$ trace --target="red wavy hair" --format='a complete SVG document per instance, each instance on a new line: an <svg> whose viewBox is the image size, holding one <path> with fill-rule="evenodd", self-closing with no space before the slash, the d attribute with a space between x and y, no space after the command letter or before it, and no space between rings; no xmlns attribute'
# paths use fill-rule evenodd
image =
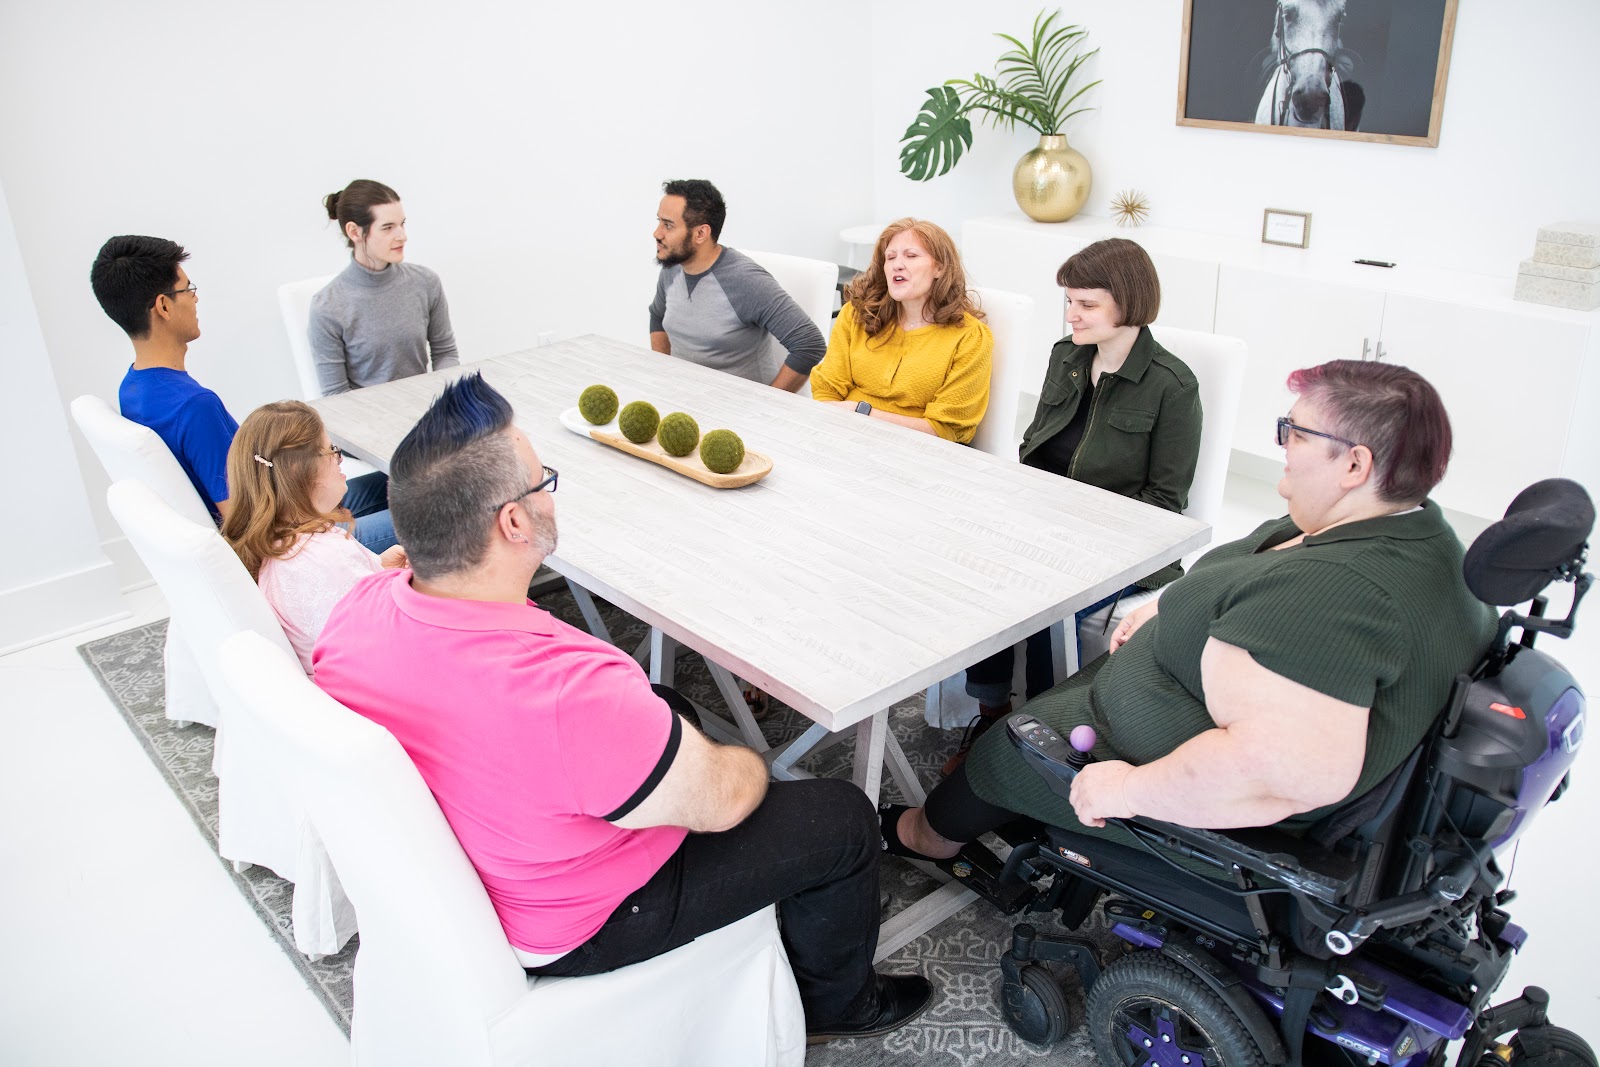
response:
<svg viewBox="0 0 1600 1067"><path fill-rule="evenodd" d="M889 294L885 265L886 246L900 233L911 230L942 272L934 281L925 303L923 317L929 323L939 325L959 325L967 314L981 320L986 316L968 294L967 283L955 243L946 231L932 222L906 217L890 223L877 239L870 265L848 287L845 300L852 304L855 318L870 338L886 338L898 329L900 306Z"/></svg>

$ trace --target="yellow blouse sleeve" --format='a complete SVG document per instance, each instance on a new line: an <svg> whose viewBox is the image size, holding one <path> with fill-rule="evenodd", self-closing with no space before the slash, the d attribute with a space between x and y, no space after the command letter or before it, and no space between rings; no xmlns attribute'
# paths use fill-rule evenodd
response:
<svg viewBox="0 0 1600 1067"><path fill-rule="evenodd" d="M993 335L987 325L969 315L961 328L962 336L957 340L948 375L925 409L924 415L939 437L961 443L971 442L987 408L992 363Z"/></svg>
<svg viewBox="0 0 1600 1067"><path fill-rule="evenodd" d="M835 320L824 358L812 371L810 376L812 397L820 401L835 401L845 399L853 385L850 354L860 330L856 329L852 305L846 303Z"/></svg>

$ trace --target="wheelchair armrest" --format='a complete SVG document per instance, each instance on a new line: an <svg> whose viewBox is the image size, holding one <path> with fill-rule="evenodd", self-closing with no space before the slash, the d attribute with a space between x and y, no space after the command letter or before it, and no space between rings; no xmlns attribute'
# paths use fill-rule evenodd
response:
<svg viewBox="0 0 1600 1067"><path fill-rule="evenodd" d="M1116 821L1144 840L1228 870L1234 865L1283 884L1329 904L1338 904L1354 889L1360 874L1359 864L1274 828L1241 828L1223 832L1187 827L1140 817Z"/></svg>

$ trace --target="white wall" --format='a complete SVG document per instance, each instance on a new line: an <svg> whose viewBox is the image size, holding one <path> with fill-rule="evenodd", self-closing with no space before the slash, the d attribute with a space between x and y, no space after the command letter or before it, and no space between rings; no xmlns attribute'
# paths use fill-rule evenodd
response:
<svg viewBox="0 0 1600 1067"><path fill-rule="evenodd" d="M146 233L174 238L193 252L187 270L199 288L202 338L191 347L189 368L241 418L260 402L298 394L275 298L278 284L342 268L347 254L319 199L357 176L381 179L401 192L412 224L409 256L441 273L465 360L535 344L538 335L596 332L644 343L654 282L652 230L663 178L710 177L730 202L727 243L833 259L838 229L869 214L868 126L846 118L869 53L867 38L837 33L854 9L843 0L807 4L805 14L724 0L666 6L634 0L605 5L407 2L378 6L296 0L278 4L204 3L156 16L140 5L96 0L67 4L7 4L0 33L0 176L14 203L18 236L63 399L90 391L111 400L132 355L125 337L98 309L86 279L98 245L115 233ZM104 477L84 450L91 498L103 496ZM102 502L95 509L102 539L118 536Z"/></svg>
<svg viewBox="0 0 1600 1067"><path fill-rule="evenodd" d="M1101 51L1083 70L1104 81L1086 98L1098 108L1068 122L1069 141L1089 158L1096 177L1085 213L1106 217L1110 198L1127 187L1142 190L1153 203L1149 224L1258 238L1266 206L1313 213L1312 248L1357 257L1433 264L1513 277L1520 261L1531 256L1536 229L1557 220L1600 217L1600 130L1593 113L1592 52L1600 37L1600 5L1588 0L1531 0L1512 6L1464 1L1459 8L1439 145L1434 149L1182 127L1175 124L1183 0L1063 4L1063 19L1084 24ZM998 0L980 5L950 0L926 0L909 19L901 5L875 4L873 30L885 59L873 65L873 221L914 214L932 218L956 234L963 219L1017 211L1009 189L1011 168L1037 137L1021 127L1014 134L978 126L972 150L949 175L918 184L898 174L898 140L919 109L924 90L950 78L990 72L1004 45L991 35L998 30L1024 38L1039 5L1031 0ZM1270 34L1270 4L1263 4L1262 47Z"/></svg>
<svg viewBox="0 0 1600 1067"><path fill-rule="evenodd" d="M4 188L0 185L0 336L4 343L5 388L0 390L0 457L4 457L6 517L0 524L0 654L21 646L123 615L114 569L98 545L63 409L53 403L56 385L25 273Z"/></svg>

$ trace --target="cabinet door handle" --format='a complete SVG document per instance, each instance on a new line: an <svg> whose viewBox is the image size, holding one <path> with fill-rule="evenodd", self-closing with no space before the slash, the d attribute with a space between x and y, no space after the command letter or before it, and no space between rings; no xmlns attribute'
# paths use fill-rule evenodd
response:
<svg viewBox="0 0 1600 1067"><path fill-rule="evenodd" d="M1376 352L1375 359L1379 361L1383 360L1385 356L1384 346L1380 340L1376 347Z"/></svg>
<svg viewBox="0 0 1600 1067"><path fill-rule="evenodd" d="M1371 345L1369 338L1363 337L1363 346L1361 356L1361 361L1366 361L1368 358Z"/></svg>

